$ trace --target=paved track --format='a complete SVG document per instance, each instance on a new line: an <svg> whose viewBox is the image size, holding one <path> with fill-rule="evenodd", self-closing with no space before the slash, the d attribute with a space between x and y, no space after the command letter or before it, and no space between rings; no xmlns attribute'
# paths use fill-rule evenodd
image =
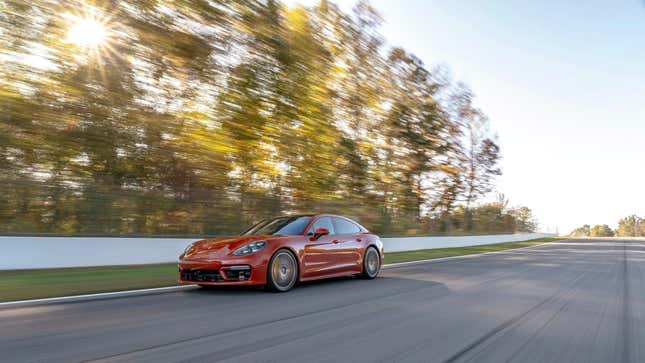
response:
<svg viewBox="0 0 645 363"><path fill-rule="evenodd" d="M193 291L16 309L0 311L0 362L53 361L158 362L171 361L204 362L224 361L353 362L395 361L434 362L645 362L645 241L571 240L518 251L386 269L375 281L345 279L305 284L286 294L273 294L255 290Z"/></svg>

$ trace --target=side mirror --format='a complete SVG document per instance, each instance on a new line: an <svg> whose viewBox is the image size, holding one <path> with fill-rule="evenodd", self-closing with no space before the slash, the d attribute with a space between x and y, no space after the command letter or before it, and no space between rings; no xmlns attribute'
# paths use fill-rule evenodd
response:
<svg viewBox="0 0 645 363"><path fill-rule="evenodd" d="M329 230L325 228L316 228L313 235L313 240L316 240L325 235L327 235L329 234Z"/></svg>

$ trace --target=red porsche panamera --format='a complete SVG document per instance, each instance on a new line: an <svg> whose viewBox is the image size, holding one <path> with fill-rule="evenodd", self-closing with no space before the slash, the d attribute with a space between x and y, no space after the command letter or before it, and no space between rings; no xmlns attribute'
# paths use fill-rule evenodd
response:
<svg viewBox="0 0 645 363"><path fill-rule="evenodd" d="M359 224L346 217L328 214L288 216L265 220L258 223L239 236L207 239L190 244L179 258L179 282L186 284L198 284L202 286L219 285L264 285L270 290L282 292L290 290L297 282L350 275L359 275L370 280L378 276L383 258L383 245L378 237Z"/></svg>

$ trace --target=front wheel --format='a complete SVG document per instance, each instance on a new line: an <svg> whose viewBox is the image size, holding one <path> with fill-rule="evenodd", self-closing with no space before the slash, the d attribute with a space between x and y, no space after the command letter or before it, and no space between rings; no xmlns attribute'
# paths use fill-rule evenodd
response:
<svg viewBox="0 0 645 363"><path fill-rule="evenodd" d="M371 246L366 249L363 261L363 271L361 275L363 278L370 279L374 279L378 274L380 270L381 264L381 260L377 249Z"/></svg>
<svg viewBox="0 0 645 363"><path fill-rule="evenodd" d="M289 250L281 249L274 254L269 262L267 274L267 289L271 291L281 292L285 292L291 289L296 283L298 276L298 264L294 255Z"/></svg>

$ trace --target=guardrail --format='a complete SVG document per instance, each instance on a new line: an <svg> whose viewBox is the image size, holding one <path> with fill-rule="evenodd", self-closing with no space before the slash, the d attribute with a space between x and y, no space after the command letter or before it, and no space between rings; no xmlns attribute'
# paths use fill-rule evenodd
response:
<svg viewBox="0 0 645 363"><path fill-rule="evenodd" d="M2 249L0 256L0 270L52 268L162 263L175 261L189 243L198 240L194 238L129 238L107 237L37 237L15 236L0 236L0 245ZM470 246L502 242L512 242L554 236L553 234L533 233L525 234L488 235L476 236L418 237L382 238L386 252L406 251L424 249Z"/></svg>

